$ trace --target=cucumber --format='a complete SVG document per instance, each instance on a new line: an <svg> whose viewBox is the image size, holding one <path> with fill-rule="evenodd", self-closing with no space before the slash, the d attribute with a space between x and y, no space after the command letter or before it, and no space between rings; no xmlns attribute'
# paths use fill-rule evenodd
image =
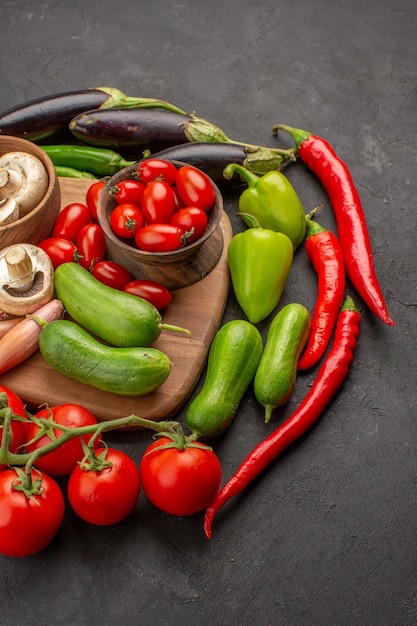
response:
<svg viewBox="0 0 417 626"><path fill-rule="evenodd" d="M291 303L282 308L280 312L273 318L269 328L263 353L254 378L254 388L255 396L259 403L265 407L265 422L269 423L273 408L282 406L287 403L293 392L296 380L298 360L306 344L310 331L311 321L309 312L303 305L296 303Z"/></svg>
<svg viewBox="0 0 417 626"><path fill-rule="evenodd" d="M136 347L125 347L119 348L102 344L76 323L69 320L57 320L43 325L39 340L39 348L44 359L53 369L67 377L77 381L117 395L132 396L139 396L147 394L156 389L168 378L171 368L171 364L168 357L162 352L154 348Z"/></svg>
<svg viewBox="0 0 417 626"><path fill-rule="evenodd" d="M186 333L190 337L190 331L180 327L162 323L162 319L158 310L150 303L138 296L114 289L100 282L79 264L72 262L66 262L57 267L54 273L54 284L56 297L61 300L68 315L75 321L99 338L116 347L149 346L156 341L163 329Z"/></svg>
<svg viewBox="0 0 417 626"><path fill-rule="evenodd" d="M208 357L206 375L203 386L197 396L193 400L186 411L186 422L194 437L212 438L221 435L231 423L243 396L254 376L262 353L263 345L261 336L257 328L246 320L232 320L221 327L215 335L211 344Z"/></svg>

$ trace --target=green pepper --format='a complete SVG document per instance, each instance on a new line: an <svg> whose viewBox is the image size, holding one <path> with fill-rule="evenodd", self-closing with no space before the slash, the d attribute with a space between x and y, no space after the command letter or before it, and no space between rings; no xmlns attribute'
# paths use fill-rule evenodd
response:
<svg viewBox="0 0 417 626"><path fill-rule="evenodd" d="M87 171L100 176L111 176L123 168L133 165L136 161L128 161L118 153L109 149L87 146L68 144L70 145L44 145L40 146L49 157L55 166L59 166L70 167L78 170Z"/></svg>
<svg viewBox="0 0 417 626"><path fill-rule="evenodd" d="M232 163L225 167L223 174L225 178L231 179L234 173L238 173L248 184L248 188L242 193L239 199L239 212L244 222L250 226L248 216L255 218L260 227L269 229L286 234L292 242L295 250L305 237L306 230L305 213L301 202L294 188L285 175L276 170L272 170L260 177L239 164Z"/></svg>
<svg viewBox="0 0 417 626"><path fill-rule="evenodd" d="M237 300L249 321L255 324L266 318L276 307L281 297L293 260L293 244L286 234L263 228L250 228L233 236L228 247L228 263L234 292Z"/></svg>

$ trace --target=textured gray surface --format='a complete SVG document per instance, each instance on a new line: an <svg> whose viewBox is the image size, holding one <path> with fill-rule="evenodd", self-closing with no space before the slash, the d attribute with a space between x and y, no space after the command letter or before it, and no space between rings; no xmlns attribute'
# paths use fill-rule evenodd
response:
<svg viewBox="0 0 417 626"><path fill-rule="evenodd" d="M417 623L416 498L416 301L417 13L412 0L354 0L336 3L330 0L197 2L78 1L44 1L3 0L0 9L0 109L46 94L94 86L116 86L131 95L160 97L214 122L233 138L264 145L276 145L270 129L277 121L301 127L327 138L351 169L363 201L369 225L377 268L395 328L385 326L363 308L362 332L352 370L344 386L314 429L279 459L251 487L218 516L210 542L203 537L202 515L179 519L159 513L141 497L137 510L123 523L109 529L87 526L68 511L58 537L45 551L27 560L0 559L0 621L9 626L49 624L211 624L300 626L369 625L410 626ZM253 397L249 391L231 428L215 445L227 480L250 449L269 432ZM302 251L298 252L282 302L299 301L312 308L315 296L315 277ZM307 210L326 200L320 186L300 162L287 170ZM148 434L138 433L109 438L138 459L149 441ZM271 423L271 429L300 402L315 374L300 376L290 405ZM236 198L228 195L224 203L237 231ZM224 320L242 315L231 294ZM335 228L329 205L320 218L324 225ZM280 144L292 145L284 136Z"/></svg>

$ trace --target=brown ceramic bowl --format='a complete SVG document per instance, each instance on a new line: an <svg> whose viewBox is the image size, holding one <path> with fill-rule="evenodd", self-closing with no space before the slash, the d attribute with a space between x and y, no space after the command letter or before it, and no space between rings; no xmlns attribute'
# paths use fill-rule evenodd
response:
<svg viewBox="0 0 417 626"><path fill-rule="evenodd" d="M109 190L125 179L134 179L133 173L137 170L138 162L118 172L108 180L100 195L98 203L98 220L105 233L107 246L107 254L108 258L124 266L135 279L146 279L155 281L172 290L188 286L204 278L216 265L223 251L223 237L220 223L223 213L223 201L220 191L212 180L215 193L215 201L214 205L207 214L209 219L207 229L200 239L173 252L154 253L138 249L134 244L123 241L113 233L109 223L110 215L117 203ZM173 160L174 165L178 168L187 164Z"/></svg>
<svg viewBox="0 0 417 626"><path fill-rule="evenodd" d="M16 243L30 243L36 245L50 235L57 216L60 210L61 194L58 179L52 161L40 147L33 143L24 139L10 136L0 136L0 156L10 152L20 151L28 153L40 159L48 172L49 182L45 196L39 204L26 215L14 222L0 227L0 249Z"/></svg>

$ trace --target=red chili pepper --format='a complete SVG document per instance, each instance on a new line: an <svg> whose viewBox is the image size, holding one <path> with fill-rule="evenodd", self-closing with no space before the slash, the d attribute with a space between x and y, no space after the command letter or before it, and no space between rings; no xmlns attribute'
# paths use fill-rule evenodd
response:
<svg viewBox="0 0 417 626"><path fill-rule="evenodd" d="M345 286L345 270L342 250L338 240L334 234L317 223L306 219L308 233L305 246L308 255L317 274L318 280L318 289L317 298L312 317L310 335L306 346L297 366L299 370L305 370L316 364L323 355L328 345L343 301Z"/></svg>
<svg viewBox="0 0 417 626"><path fill-rule="evenodd" d="M346 164L340 159L327 141L308 132L300 129L296 129L283 124L279 124L273 127L273 131L276 135L280 129L291 134L296 144L297 150L301 158L320 180L328 196L336 217L339 239L344 254L346 271L352 283L371 310L386 324L394 325L394 321L389 316L384 298L375 270L369 234L363 209L359 195Z"/></svg>
<svg viewBox="0 0 417 626"><path fill-rule="evenodd" d="M285 449L297 439L316 422L327 405L341 386L349 371L359 335L361 316L352 299L348 296L344 302L338 316L333 345L319 370L316 378L304 399L291 416L266 438L256 446L217 495L213 502L206 510L204 522L204 530L208 540L211 536L214 517L221 507L234 496L239 493L253 480Z"/></svg>

